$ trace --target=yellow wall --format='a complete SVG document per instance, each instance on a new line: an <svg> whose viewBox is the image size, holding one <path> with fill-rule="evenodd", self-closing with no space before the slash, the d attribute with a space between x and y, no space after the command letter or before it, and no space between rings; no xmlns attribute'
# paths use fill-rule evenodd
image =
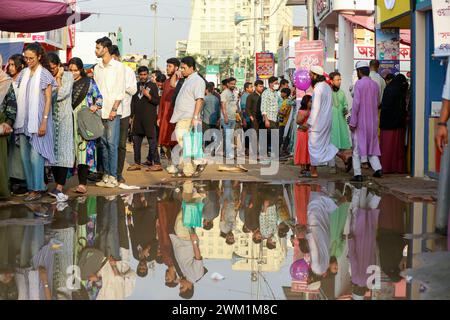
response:
<svg viewBox="0 0 450 320"><path fill-rule="evenodd" d="M376 0L376 24L384 24L384 23L409 12L411 9L410 0L395 0L395 4L392 10L387 9L385 4L385 0ZM405 27L403 26L396 26L399 27ZM391 28L393 26L390 24Z"/></svg>

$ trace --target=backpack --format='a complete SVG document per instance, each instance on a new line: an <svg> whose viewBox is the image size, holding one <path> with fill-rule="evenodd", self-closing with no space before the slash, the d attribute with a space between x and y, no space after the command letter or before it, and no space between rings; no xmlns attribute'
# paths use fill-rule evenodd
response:
<svg viewBox="0 0 450 320"><path fill-rule="evenodd" d="M98 113L92 113L89 108L83 108L78 112L77 117L78 132L84 140L90 141L91 140L95 140L103 136L104 130L104 126L101 117Z"/></svg>
<svg viewBox="0 0 450 320"><path fill-rule="evenodd" d="M90 275L94 275L98 273L105 263L107 259L103 253L103 252L95 248L89 247L85 247L81 252L78 261L78 266L80 269L80 276L82 281L88 280Z"/></svg>

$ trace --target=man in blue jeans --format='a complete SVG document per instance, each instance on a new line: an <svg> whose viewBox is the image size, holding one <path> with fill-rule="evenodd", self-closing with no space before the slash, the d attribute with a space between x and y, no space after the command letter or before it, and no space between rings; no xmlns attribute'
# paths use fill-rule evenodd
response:
<svg viewBox="0 0 450 320"><path fill-rule="evenodd" d="M234 131L236 124L237 102L237 98L234 92L236 85L236 78L229 78L223 82L225 89L221 95L221 123L222 127L225 132L225 139L224 143L225 147L225 156L228 161L234 159L233 140L234 135Z"/></svg>
<svg viewBox="0 0 450 320"><path fill-rule="evenodd" d="M125 66L121 63L113 59L111 54L112 46L111 40L106 37L96 40L96 48L95 52L97 57L103 60L94 67L94 78L102 94L103 98L102 118L105 129L103 137L101 139L101 147L103 156L104 174L102 180L95 185L101 187L113 188L118 186L117 176L118 162L118 152L120 132L120 116L117 112L125 95Z"/></svg>

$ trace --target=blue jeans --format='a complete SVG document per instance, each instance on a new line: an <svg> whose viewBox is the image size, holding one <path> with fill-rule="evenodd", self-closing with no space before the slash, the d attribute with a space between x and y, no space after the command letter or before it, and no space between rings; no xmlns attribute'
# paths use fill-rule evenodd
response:
<svg viewBox="0 0 450 320"><path fill-rule="evenodd" d="M234 130L236 125L236 121L234 120L228 120L228 124L225 124L224 120L222 118L221 123L221 124L225 132L225 137L224 141L225 149L225 154L227 158L229 158L234 157L233 144Z"/></svg>
<svg viewBox="0 0 450 320"><path fill-rule="evenodd" d="M117 180L118 158L118 152L120 133L120 121L121 117L117 116L114 120L103 120L104 128L105 128L103 137L101 138L101 142L103 161L104 170L105 174L115 177Z"/></svg>
<svg viewBox="0 0 450 320"><path fill-rule="evenodd" d="M44 181L44 170L45 160L31 145L28 137L21 133L20 138L20 152L26 178L27 188L30 191L45 191L46 187Z"/></svg>

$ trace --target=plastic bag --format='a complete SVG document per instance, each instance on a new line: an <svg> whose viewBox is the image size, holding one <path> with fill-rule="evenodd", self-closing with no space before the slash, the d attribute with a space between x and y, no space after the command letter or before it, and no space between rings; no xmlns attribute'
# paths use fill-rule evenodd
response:
<svg viewBox="0 0 450 320"><path fill-rule="evenodd" d="M204 202L188 203L184 201L182 202L183 224L186 228L191 228L202 227L202 213L204 205Z"/></svg>
<svg viewBox="0 0 450 320"><path fill-rule="evenodd" d="M199 159L203 158L203 135L201 130L196 129L186 133L183 137L183 157L186 158L192 158Z"/></svg>

